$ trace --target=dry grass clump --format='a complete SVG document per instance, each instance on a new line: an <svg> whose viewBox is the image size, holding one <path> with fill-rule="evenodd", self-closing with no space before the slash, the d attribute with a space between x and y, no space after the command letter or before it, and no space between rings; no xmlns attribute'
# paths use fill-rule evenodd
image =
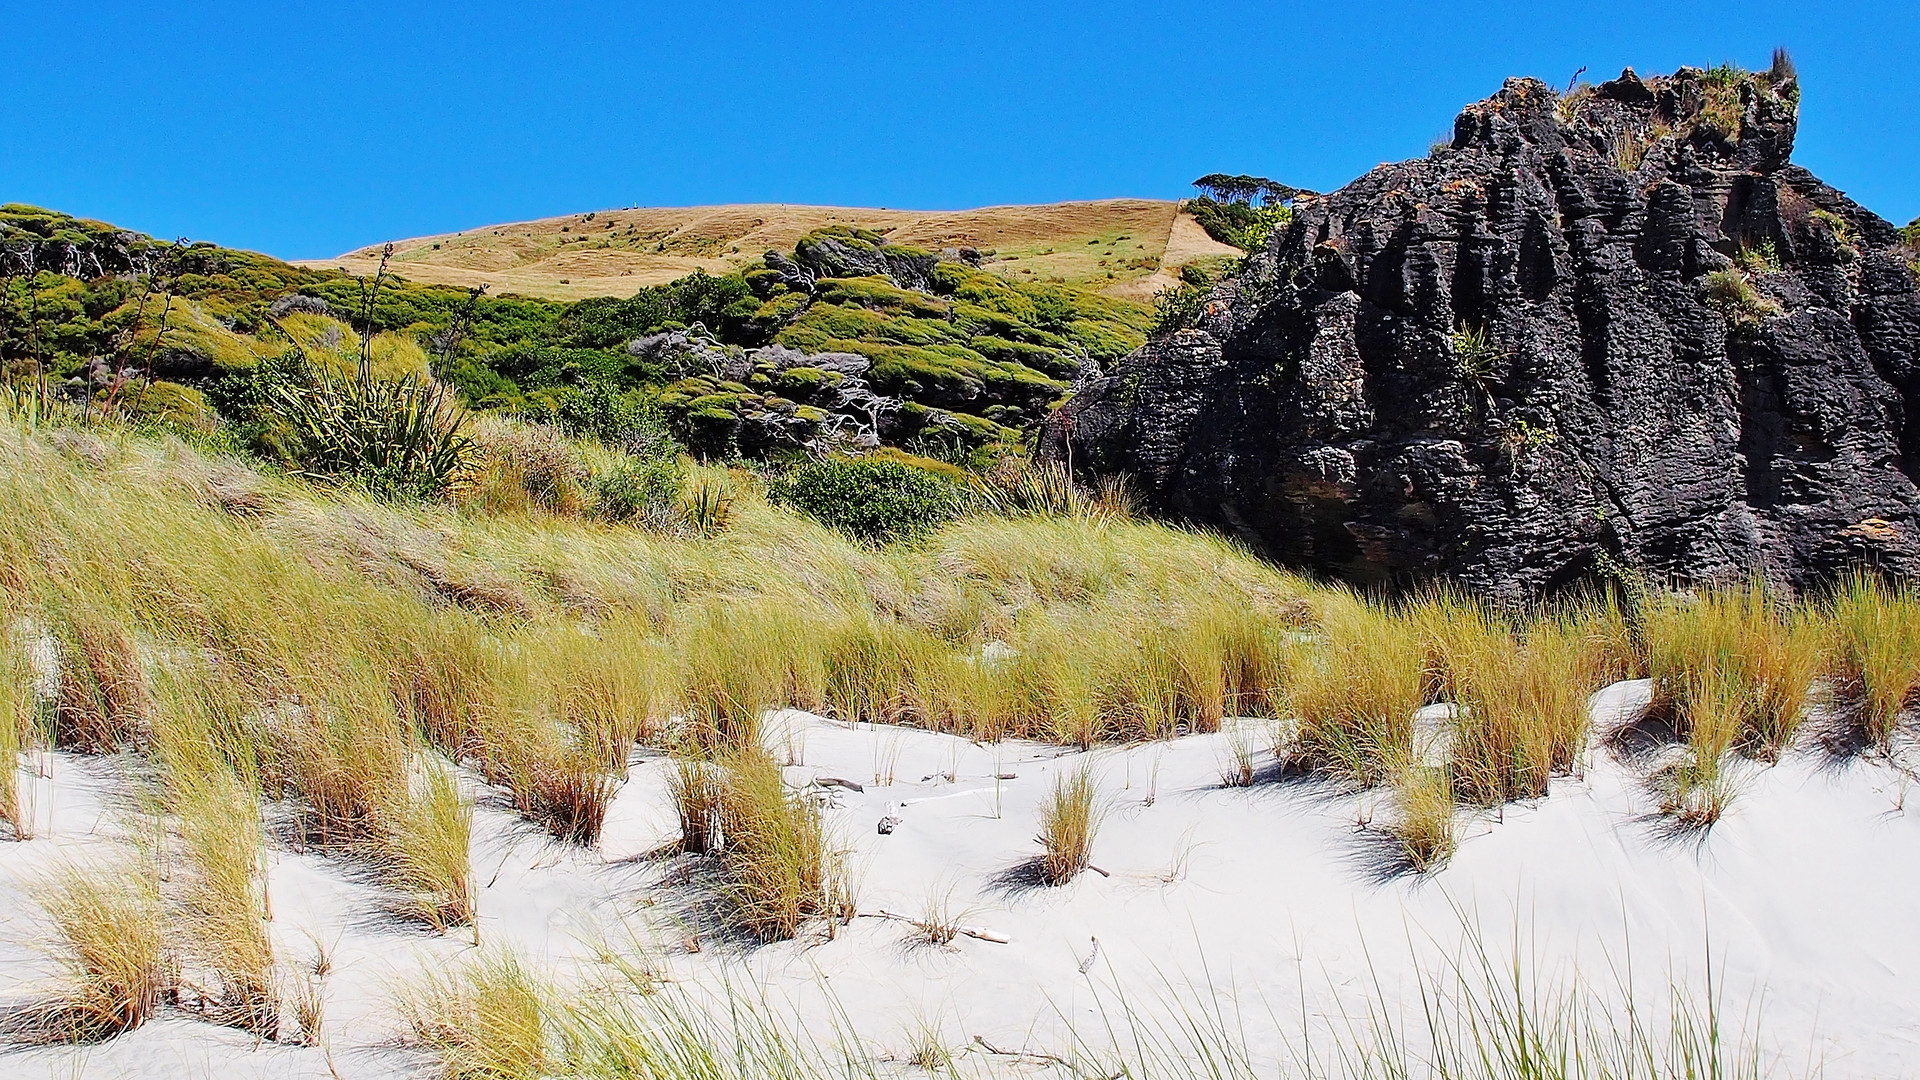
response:
<svg viewBox="0 0 1920 1080"><path fill-rule="evenodd" d="M70 613L61 639L59 693L54 715L53 737L57 746L94 753L112 753L144 736L154 711L137 644L122 622L97 610L80 609Z"/></svg>
<svg viewBox="0 0 1920 1080"><path fill-rule="evenodd" d="M730 903L732 922L744 931L764 940L793 938L807 921L814 918L843 919L851 914L852 898L842 856L832 847L817 806L785 789L779 766L763 752L756 750L733 753L720 763L713 838L721 840L717 853L728 876L725 892ZM689 820L691 807L682 809L682 821Z"/></svg>
<svg viewBox="0 0 1920 1080"><path fill-rule="evenodd" d="M1409 760L1394 763L1388 773L1388 782L1393 791L1398 817L1392 829L1410 868L1421 873L1434 869L1452 854L1456 846L1454 826L1455 803L1452 779L1446 766Z"/></svg>
<svg viewBox="0 0 1920 1080"><path fill-rule="evenodd" d="M1888 749L1902 714L1920 698L1920 603L1909 588L1891 587L1872 575L1858 574L1846 578L1828 602L1826 613L1832 633L1830 668L1845 698L1857 706L1862 736L1868 744Z"/></svg>
<svg viewBox="0 0 1920 1080"><path fill-rule="evenodd" d="M793 938L810 918L842 919L851 915L852 898L842 854L832 847L817 806L785 788L780 768L761 748L729 749L716 756L706 756L698 746L690 746L676 760L669 790L682 828L682 851L717 856L725 872L730 923L764 941Z"/></svg>
<svg viewBox="0 0 1920 1080"><path fill-rule="evenodd" d="M1100 808L1096 806L1096 787L1090 763L1059 773L1041 809L1039 834L1035 839L1045 850L1039 861L1040 878L1048 885L1065 885L1089 866L1093 842L1100 824Z"/></svg>
<svg viewBox="0 0 1920 1080"><path fill-rule="evenodd" d="M571 440L548 425L489 420L471 425L470 434L475 444L474 465L457 486L460 503L482 514L522 514L534 509L558 516L581 517L590 506L588 466Z"/></svg>
<svg viewBox="0 0 1920 1080"><path fill-rule="evenodd" d="M36 886L31 893L55 923L70 984L60 999L33 1013L31 1034L50 1041L67 1042L93 1041L129 1031L149 1018L173 985L172 964L163 939L159 889L148 867L130 864L69 866Z"/></svg>
<svg viewBox="0 0 1920 1080"><path fill-rule="evenodd" d="M1294 672L1290 701L1299 723L1293 750L1305 764L1362 786L1372 786L1386 780L1392 762L1408 758L1413 752L1413 713L1425 699L1423 666L1426 650L1418 624L1403 615L1375 608L1349 593L1335 591L1320 604L1320 648Z"/></svg>
<svg viewBox="0 0 1920 1080"><path fill-rule="evenodd" d="M556 1059L547 1024L546 992L515 955L493 952L449 972L424 972L416 984L400 988L396 1001L413 1043L438 1055L450 1080L533 1080L548 1075Z"/></svg>
<svg viewBox="0 0 1920 1080"><path fill-rule="evenodd" d="M476 898L469 856L472 821L472 802L460 791L457 776L451 765L429 759L422 761L408 797L388 807L383 829L372 849L384 868L386 881L407 895L405 912L440 930L474 923Z"/></svg>

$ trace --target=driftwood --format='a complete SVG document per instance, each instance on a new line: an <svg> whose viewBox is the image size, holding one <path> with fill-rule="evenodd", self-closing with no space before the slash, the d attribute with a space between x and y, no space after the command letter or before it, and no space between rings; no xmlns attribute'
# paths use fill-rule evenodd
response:
<svg viewBox="0 0 1920 1080"><path fill-rule="evenodd" d="M989 942L1003 944L1010 943L1010 939L992 931L978 928L958 927L954 931L960 935ZM917 926L923 925L925 921L883 910L856 913L858 917L870 917L902 922Z"/></svg>

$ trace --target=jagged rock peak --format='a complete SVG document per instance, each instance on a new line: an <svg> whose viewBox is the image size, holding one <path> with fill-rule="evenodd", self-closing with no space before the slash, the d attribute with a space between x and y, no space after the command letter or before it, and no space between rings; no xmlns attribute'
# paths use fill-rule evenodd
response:
<svg viewBox="0 0 1920 1080"><path fill-rule="evenodd" d="M1767 73L1690 69L1647 79L1634 74L1560 94L1538 80L1518 79L1460 113L1451 142L1422 159L1381 166L1331 195L1295 199L1292 222L1210 295L1195 326L1163 334L1080 389L1047 425L1042 448L1085 469L1133 473L1159 509L1228 528L1283 561L1367 583L1453 578L1506 599L1538 596L1620 565L1686 581L1764 576L1800 588L1862 562L1907 575L1920 564L1920 301L1913 252L1891 225L1791 163L1799 83L1783 57Z"/></svg>

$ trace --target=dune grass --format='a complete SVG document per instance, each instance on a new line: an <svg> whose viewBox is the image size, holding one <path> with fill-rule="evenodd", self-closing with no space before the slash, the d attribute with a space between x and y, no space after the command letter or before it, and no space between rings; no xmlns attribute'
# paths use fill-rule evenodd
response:
<svg viewBox="0 0 1920 1080"><path fill-rule="evenodd" d="M724 893L732 908L731 922L745 931L766 940L792 939L810 919L843 920L851 915L853 901L842 855L833 847L817 806L786 790L778 764L758 750L734 753L721 763L714 832L723 840L718 855L728 875Z"/></svg>
<svg viewBox="0 0 1920 1080"><path fill-rule="evenodd" d="M23 755L31 750L37 741L38 704L24 647L14 640L13 620L5 603L0 601L0 822L8 825L15 840L31 840L34 829L31 808L27 805L21 783Z"/></svg>
<svg viewBox="0 0 1920 1080"><path fill-rule="evenodd" d="M34 886L32 895L54 923L68 986L59 998L33 1013L30 1035L52 1042L88 1042L123 1033L144 1023L161 1004L174 982L173 961L163 939L160 892L150 867L129 862L97 865L68 865Z"/></svg>
<svg viewBox="0 0 1920 1080"><path fill-rule="evenodd" d="M1039 863L1040 877L1046 884L1065 885L1090 865L1093 842L1098 831L1103 808L1098 805L1096 785L1090 763L1059 773L1041 806L1039 835L1035 839L1044 848Z"/></svg>
<svg viewBox="0 0 1920 1080"><path fill-rule="evenodd" d="M1400 845L1408 866L1416 872L1424 873L1442 864L1455 850L1455 801L1453 787L1447 767L1413 760L1394 763L1388 774L1397 814L1391 830Z"/></svg>
<svg viewBox="0 0 1920 1080"><path fill-rule="evenodd" d="M1877 577L1859 574L1846 578L1830 599L1831 670L1843 693L1857 709L1861 734L1866 742L1883 750L1889 748L1903 713L1920 699L1920 605L1910 588L1890 586Z"/></svg>
<svg viewBox="0 0 1920 1080"><path fill-rule="evenodd" d="M471 920L473 892L463 853L470 813L450 764L501 788L519 812L563 840L592 845L638 744L687 755L679 790L686 850L735 851L736 825L766 825L781 901L747 905L755 932L791 933L810 826L776 813L758 758L765 711L796 706L848 720L919 725L985 741L1019 736L1073 746L1219 730L1231 717L1271 723L1284 761L1357 788L1390 785L1421 851L1444 852L1439 797L1482 808L1544 794L1553 777L1575 770L1589 740L1586 697L1608 679L1646 673L1684 759L1661 774L1676 816L1710 819L1726 806L1725 753L1772 761L1793 741L1822 665L1859 706L1869 741L1884 743L1919 682L1904 635L1920 635L1907 594L1856 581L1826 605L1789 604L1754 586L1537 611L1499 611L1445 591L1389 602L1293 577L1219 537L1130 517L1123 498L1070 494L1040 469L1004 479L986 505L911 545L864 546L767 501L753 473L689 466L694 480L727 493L727 514L710 528L661 530L603 523L542 504L396 505L259 471L170 440L104 426L82 434L14 424L0 429L0 562L8 609L54 630L62 663L52 736L71 749L156 751L176 703L154 697L162 657L193 655L182 676L224 694L222 737L255 748L235 774L262 802L290 801L310 844L376 863L441 928ZM536 432L543 448L598 469L617 452ZM1430 702L1452 706L1438 726L1414 716ZM1253 780L1249 750L1232 775Z"/></svg>
<svg viewBox="0 0 1920 1080"><path fill-rule="evenodd" d="M476 916L476 897L469 856L472 821L472 803L460 790L456 774L449 764L422 756L408 796L394 803L374 849L387 881L407 898L401 910L442 931L458 926L472 925Z"/></svg>
<svg viewBox="0 0 1920 1080"><path fill-rule="evenodd" d="M449 1080L530 1080L547 1075L553 1056L547 1017L546 989L513 953L490 952L445 972L426 971L414 982L401 986L395 998L412 1043L437 1055Z"/></svg>
<svg viewBox="0 0 1920 1080"><path fill-rule="evenodd" d="M161 771L159 808L173 828L180 868L173 924L184 932L182 986L196 998L195 1007L209 1018L271 1038L278 1029L274 952L268 928L260 803L250 750L222 729L235 703L173 691L170 679L162 682L162 696L169 707L159 711L152 751Z"/></svg>
<svg viewBox="0 0 1920 1080"><path fill-rule="evenodd" d="M1677 972L1665 997L1649 1001L1628 981L1598 984L1521 948L1517 932L1510 953L1492 948L1470 927L1457 948L1430 961L1404 1001L1393 997L1380 973L1326 1016L1262 1019L1244 996L1207 978L1168 980L1156 1000L1096 978L1087 1008L1064 1014L1064 1046L1020 1051L1013 1059L956 1052L924 1021L909 1035L906 1053L877 1054L825 982L814 987L823 1015L806 1017L795 1003L728 971L715 981L659 984L650 970L616 959L581 992L560 993L536 979L513 957L493 953L450 974L429 974L398 994L417 1043L437 1052L450 1077L499 1079L558 1074L592 1080L871 1080L929 1070L943 1076L1002 1076L1036 1069L1127 1080L1270 1080L1277 1077L1376 1080L1435 1077L1471 1080L1745 1080L1806 1075L1767 1057L1765 1017L1755 1007L1742 1013L1730 1004L1709 958L1705 982Z"/></svg>

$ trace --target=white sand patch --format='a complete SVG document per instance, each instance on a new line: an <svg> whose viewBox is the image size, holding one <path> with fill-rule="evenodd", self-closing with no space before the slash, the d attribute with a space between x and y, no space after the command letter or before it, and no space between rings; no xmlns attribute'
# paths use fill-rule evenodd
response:
<svg viewBox="0 0 1920 1080"><path fill-rule="evenodd" d="M1226 733L1081 753L1024 743L981 746L944 734L774 714L767 737L792 784L822 793L831 827L851 852L860 912L918 916L930 897L949 892L966 925L1009 939L1005 945L963 936L947 947L914 946L903 922L862 916L834 937L753 947L728 940L709 924L714 900L686 857L648 857L677 836L663 759L638 758L593 851L562 845L490 804L477 811L473 860L483 945L510 946L565 983L592 957L594 940L637 932L672 979L698 984L726 973L825 1024L829 991L874 1052L905 1057L909 1030L931 1021L955 1047L980 1035L997 1046L1063 1050L1069 1022L1091 1031L1104 986L1121 985L1132 1005L1153 1011L1167 994L1204 998L1204 981L1239 1003L1249 1044L1265 1055L1364 1006L1376 989L1414 1009L1413 979L1457 951L1469 927L1500 957L1516 945L1548 976L1576 969L1606 989L1630 976L1643 1007L1664 1013L1669 976L1700 987L1709 965L1734 1019L1763 1007L1766 1041L1796 1073L1817 1059L1829 1078L1920 1074L1920 813L1904 773L1884 763L1796 753L1774 768L1750 767L1728 816L1704 836L1672 837L1640 777L1596 749L1581 775L1557 781L1549 798L1461 816L1461 848L1445 867L1422 878L1393 872L1384 795L1341 793L1307 780L1263 778L1251 788L1223 787L1234 744ZM320 940L335 957L326 985L326 1044L342 1077L407 1075L422 1059L391 1044L399 1031L386 994L407 973L474 954L471 930L436 937L384 914L385 894L347 860L277 849L269 872L276 941L286 960L306 963ZM112 805L125 786L113 762L54 755L40 837L0 847L0 997L41 993L53 969L43 950L46 931L21 887L60 860L96 853L136 821ZM329 1065L319 1049L259 1045L243 1034L172 1015L103 1045L0 1053L0 1077L325 1076ZM1107 808L1089 872L1060 889L1023 884L1019 866L1035 854L1038 808L1056 776L1091 759ZM1645 683L1603 690L1595 710L1609 718L1645 694Z"/></svg>

